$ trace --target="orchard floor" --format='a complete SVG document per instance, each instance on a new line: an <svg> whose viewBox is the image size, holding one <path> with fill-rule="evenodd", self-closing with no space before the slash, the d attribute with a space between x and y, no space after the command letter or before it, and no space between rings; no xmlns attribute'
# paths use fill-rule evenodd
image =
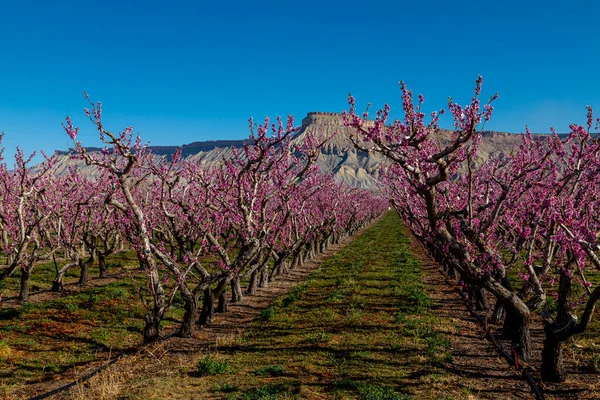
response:
<svg viewBox="0 0 600 400"><path fill-rule="evenodd" d="M396 214L388 213L378 223L342 244L333 246L322 255L238 304L231 305L228 313L216 316L212 325L199 330L195 338L187 339L172 337L127 355L87 382L53 397L71 399L391 399L533 399L529 387L483 337L482 331L468 313L461 299L446 283L434 264L404 234ZM111 356L106 350L91 361L41 381L3 393L8 398L25 398L51 390L88 373ZM569 398L599 398L588 387L570 392ZM568 398L558 392L553 398Z"/></svg>

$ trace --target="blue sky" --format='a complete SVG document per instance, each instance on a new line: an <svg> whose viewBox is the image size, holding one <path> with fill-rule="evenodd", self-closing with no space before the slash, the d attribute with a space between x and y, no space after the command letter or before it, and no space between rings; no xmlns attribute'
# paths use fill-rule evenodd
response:
<svg viewBox="0 0 600 400"><path fill-rule="evenodd" d="M182 2L107 0L100 2L64 1L0 0L0 130L5 132L4 144L10 156L18 144L27 151L64 149L70 144L60 124L68 114L82 127L81 141L87 146L98 145L98 139L82 111L86 104L80 92L87 91L94 100L103 102L107 128L117 131L130 124L154 145L176 145L201 140L244 138L247 134L247 118L294 114L298 124L308 111L343 111L349 91L361 107L370 102L377 107L390 102L393 112L401 107L397 81L404 80L415 93L424 93L427 111L443 107L448 96L462 103L470 98L476 76L483 75L485 98L498 91L500 96L489 129L521 132L527 123L533 131L546 132L551 125L563 133L571 122L584 123L587 103L597 108L600 116L600 81L598 77L600 38L597 28L598 4L594 1L422 1L418 2L312 1L291 2L277 1Z"/></svg>

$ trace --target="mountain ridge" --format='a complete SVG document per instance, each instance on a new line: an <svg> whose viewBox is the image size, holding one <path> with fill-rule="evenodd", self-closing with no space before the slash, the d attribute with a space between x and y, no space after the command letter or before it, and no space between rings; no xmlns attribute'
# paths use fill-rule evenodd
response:
<svg viewBox="0 0 600 400"><path fill-rule="evenodd" d="M292 141L301 142L307 133L320 136L328 136L332 138L323 146L317 163L322 171L332 173L335 178L352 186L372 189L376 188L381 166L385 163L385 159L379 154L371 154L355 149L349 138L355 132L353 128L346 127L341 113L325 112L308 112ZM148 146L154 155L169 158L176 150L181 148L183 158L193 160L201 160L208 165L213 165L223 159L232 157L232 147L241 147L246 140L224 140L198 141L178 146ZM506 153L518 148L521 143L521 135L506 132L490 131L483 131L478 157L480 163L491 157ZM95 175L93 168L84 165L83 161L73 159L70 155L74 154L74 150L61 151L54 170L58 174L65 174L73 165L88 174ZM101 151L98 147L87 147L88 152ZM442 129L443 135L449 135L451 131Z"/></svg>

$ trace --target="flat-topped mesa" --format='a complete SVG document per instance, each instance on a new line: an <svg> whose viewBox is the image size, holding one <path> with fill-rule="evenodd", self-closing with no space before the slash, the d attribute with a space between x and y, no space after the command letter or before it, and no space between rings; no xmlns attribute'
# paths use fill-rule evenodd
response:
<svg viewBox="0 0 600 400"><path fill-rule="evenodd" d="M337 126L344 127L344 121L342 113L330 112L309 112L306 117L302 121L302 126L307 126L312 124L321 125L332 125ZM367 126L373 122L371 121L367 121Z"/></svg>
<svg viewBox="0 0 600 400"><path fill-rule="evenodd" d="M481 131L482 137L495 138L505 138L515 135L510 133L505 132L489 131L483 131L482 133Z"/></svg>
<svg viewBox="0 0 600 400"><path fill-rule="evenodd" d="M312 124L327 125L344 125L342 113L324 112L309 112L306 117L302 121L302 126L307 126Z"/></svg>

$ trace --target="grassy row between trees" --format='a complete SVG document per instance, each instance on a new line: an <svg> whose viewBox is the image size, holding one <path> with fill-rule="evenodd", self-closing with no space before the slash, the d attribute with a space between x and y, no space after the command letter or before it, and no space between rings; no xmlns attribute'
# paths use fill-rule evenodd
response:
<svg viewBox="0 0 600 400"><path fill-rule="evenodd" d="M462 398L467 394L459 390L455 378L443 367L452 360L450 339L456 328L452 323L435 316L431 300L426 293L420 266L410 253L409 242L395 213L389 213L383 219L338 253L325 261L317 272L261 313L260 317L243 336L233 334L210 353L190 354L187 362L166 366L158 376L130 375L125 383L114 373L111 385L120 398L162 398L174 396L184 398L192 393L200 398L256 399L283 398L348 398L371 399L434 398ZM24 392L31 383L49 381L73 368L84 368L89 362L105 360L108 355L139 346L140 318L144 310L126 272L122 278L101 286L87 287L76 293L64 293L47 301L32 302L20 308L0 310L0 398ZM597 359L597 320L593 329L568 346L567 357L580 360L581 369L600 368ZM112 262L126 268L135 264L134 254L119 253ZM164 322L175 328L181 317L181 307L175 307ZM49 265L39 271L51 270Z"/></svg>
<svg viewBox="0 0 600 400"><path fill-rule="evenodd" d="M452 361L450 335L454 326L432 314L432 301L425 292L419 265L410 252L408 239L403 235L400 221L395 213L388 213L383 219L338 253L325 261L318 271L262 312L260 317L246 333L217 348L214 352L198 355L191 365L178 366L179 370L166 376L157 376L137 384L145 389L131 396L135 398L187 398L192 393L198 398L261 399L359 398L366 399L461 398L457 388L448 389L443 364Z"/></svg>

